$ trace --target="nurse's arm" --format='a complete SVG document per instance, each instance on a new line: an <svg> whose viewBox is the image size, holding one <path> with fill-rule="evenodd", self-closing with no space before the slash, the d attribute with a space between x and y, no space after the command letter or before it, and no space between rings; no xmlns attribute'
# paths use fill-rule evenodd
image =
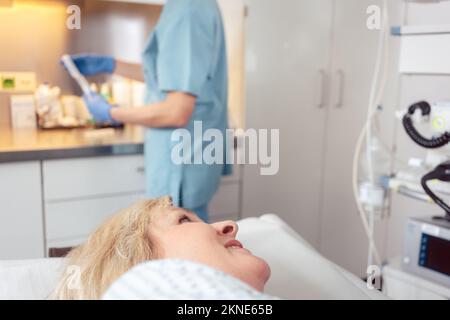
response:
<svg viewBox="0 0 450 320"><path fill-rule="evenodd" d="M124 123L140 125L155 128L181 128L186 126L189 122L195 107L196 101L196 97L187 93L179 92L169 92L164 101L136 108L113 108L111 111L111 115L114 120Z"/></svg>
<svg viewBox="0 0 450 320"><path fill-rule="evenodd" d="M137 81L144 82L144 76L142 66L141 64L131 63L119 60L114 61L116 62L114 73L120 76Z"/></svg>

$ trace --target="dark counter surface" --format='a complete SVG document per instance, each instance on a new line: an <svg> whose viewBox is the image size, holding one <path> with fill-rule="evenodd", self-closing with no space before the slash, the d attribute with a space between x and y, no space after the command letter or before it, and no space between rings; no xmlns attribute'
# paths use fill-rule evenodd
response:
<svg viewBox="0 0 450 320"><path fill-rule="evenodd" d="M120 155L143 154L144 129L140 127L126 127L123 129L75 129L67 130L63 129L59 130L22 130L0 129L0 163L23 161L31 161L55 159L62 159L99 156Z"/></svg>

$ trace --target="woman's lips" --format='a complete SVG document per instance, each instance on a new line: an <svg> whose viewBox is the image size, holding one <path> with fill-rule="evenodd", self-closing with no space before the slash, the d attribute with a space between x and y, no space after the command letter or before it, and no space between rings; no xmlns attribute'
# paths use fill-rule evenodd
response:
<svg viewBox="0 0 450 320"><path fill-rule="evenodd" d="M238 241L234 239L229 241L225 244L225 248L230 249L243 249L243 245Z"/></svg>

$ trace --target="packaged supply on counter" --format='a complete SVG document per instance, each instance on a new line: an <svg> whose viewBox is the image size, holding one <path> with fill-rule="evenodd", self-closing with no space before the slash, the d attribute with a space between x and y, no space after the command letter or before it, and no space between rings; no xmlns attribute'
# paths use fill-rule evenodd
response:
<svg viewBox="0 0 450 320"><path fill-rule="evenodd" d="M36 106L36 111L38 115L39 121L39 126L43 128L48 128L57 127L61 125L62 120L63 116L61 104L59 98L61 91L59 87L50 87L49 83L45 83L40 85L37 89L35 94Z"/></svg>
<svg viewBox="0 0 450 320"><path fill-rule="evenodd" d="M12 95L10 109L11 107L11 124L13 129L35 129L37 125L37 121L36 116L34 95Z"/></svg>

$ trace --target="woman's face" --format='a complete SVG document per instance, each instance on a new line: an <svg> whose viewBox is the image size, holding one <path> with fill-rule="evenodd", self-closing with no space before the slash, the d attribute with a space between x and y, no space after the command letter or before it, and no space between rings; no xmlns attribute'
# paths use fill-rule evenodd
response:
<svg viewBox="0 0 450 320"><path fill-rule="evenodd" d="M230 221L211 224L206 224L193 213L180 208L170 207L157 214L152 223L152 234L160 257L166 259L184 259L204 264L233 276L245 282L257 290L262 291L270 275L270 269L267 263L254 255L235 239L238 229L237 223Z"/></svg>

